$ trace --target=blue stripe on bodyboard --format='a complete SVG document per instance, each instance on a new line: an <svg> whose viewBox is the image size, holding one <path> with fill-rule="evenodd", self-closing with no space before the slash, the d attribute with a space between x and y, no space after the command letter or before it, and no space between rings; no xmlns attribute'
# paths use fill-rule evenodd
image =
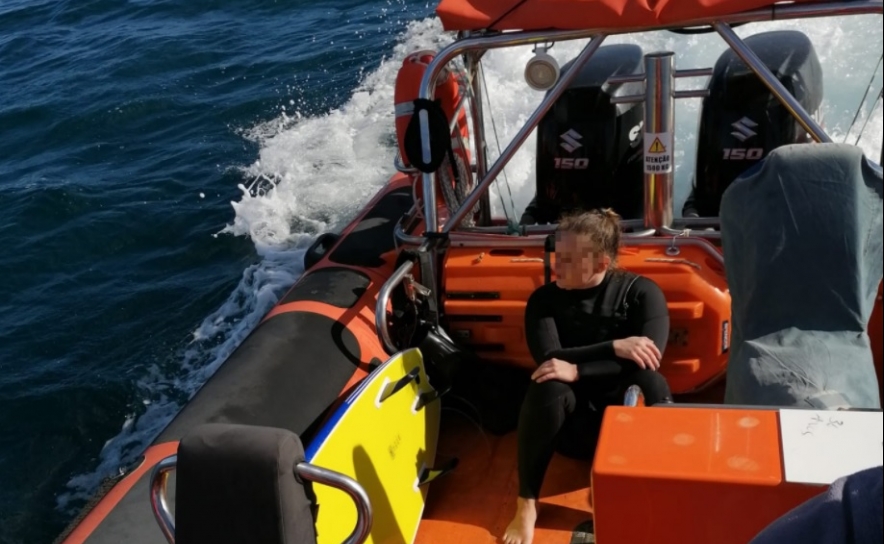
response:
<svg viewBox="0 0 884 544"><path fill-rule="evenodd" d="M384 368L400 355L398 354L392 357L382 365L376 368L373 372L366 376L353 392L351 393L331 416L324 426L319 429L311 442L305 452L305 461L311 462L334 429L337 424L367 387L380 372Z"/></svg>

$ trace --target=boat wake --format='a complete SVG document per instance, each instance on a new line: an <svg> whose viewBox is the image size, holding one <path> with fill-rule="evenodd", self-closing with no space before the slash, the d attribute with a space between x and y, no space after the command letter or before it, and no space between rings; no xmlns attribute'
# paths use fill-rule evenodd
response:
<svg viewBox="0 0 884 544"><path fill-rule="evenodd" d="M404 55L419 49L437 49L451 38L441 35L441 26L434 18L411 23L388 56L362 80L345 104L322 115L304 116L292 106L275 119L241 131L243 137L260 144L260 157L252 164L240 168L244 180L240 201L232 202L235 217L214 236L246 236L253 242L261 261L248 267L229 298L197 327L171 370L158 367L139 381L144 407L127 418L120 433L106 442L98 465L92 472L74 477L58 500L59 509L73 509L90 496L102 481L133 461L250 332L283 293L301 275L303 252L319 232L341 229L384 184L391 173L395 150L393 108L394 80ZM820 57L827 86L824 107L827 129L837 141L855 142L857 132L847 132L868 83L878 52L867 49L880 43L881 16L838 25L838 19L749 25L737 29L740 36L780 28L800 29L809 35ZM492 159L508 143L543 97L526 86L522 73L532 50L527 47L488 52L483 76L494 93L486 104L489 149ZM663 32L643 36L609 38L608 43L637 43L647 52L664 48L676 51L677 68L711 67L726 46L716 34L684 36ZM533 196L535 142L533 134L507 167L500 183L492 188L492 204L496 216L519 214ZM676 111L676 213L687 195L694 163L700 100L679 100ZM881 125L882 108L869 112L882 82L880 72L858 126L870 115L869 128ZM551 51L561 65L578 53L586 41L556 44ZM876 161L880 154L882 134L868 129L859 144ZM706 81L696 80L678 88L698 88Z"/></svg>

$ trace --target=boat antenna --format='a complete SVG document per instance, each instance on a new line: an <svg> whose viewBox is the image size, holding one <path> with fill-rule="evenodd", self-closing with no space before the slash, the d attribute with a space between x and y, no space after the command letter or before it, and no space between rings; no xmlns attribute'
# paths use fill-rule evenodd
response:
<svg viewBox="0 0 884 544"><path fill-rule="evenodd" d="M876 66L872 73L869 83L861 100L850 126L845 134L844 143L847 143L848 138L859 118L860 114L872 88L876 76L884 60L884 53L882 53ZM881 100L882 95L880 92L869 114L865 119L862 127L857 135L856 140L854 145L858 145L868 123L874 111L875 106L879 100ZM882 88L882 93L884 93L884 88Z"/></svg>
<svg viewBox="0 0 884 544"><path fill-rule="evenodd" d="M882 145L880 152L879 160L879 164L880 166L884 166L884 145ZM880 90L878 100L881 101L884 99L884 87L882 87L881 92Z"/></svg>
<svg viewBox="0 0 884 544"><path fill-rule="evenodd" d="M493 130L498 150L498 156L502 153L499 137L491 105L489 93L481 93L487 96L488 108L488 113L491 120ZM516 229L517 225L515 219L511 219L503 196L503 192L498 189L498 193L509 229ZM508 191L513 212L515 216L516 209L511 189L506 172L505 166L501 173L504 178L504 183ZM484 89L488 88L487 82L485 77L484 68L480 62L479 69L483 83ZM499 184L499 180L495 180L495 183Z"/></svg>

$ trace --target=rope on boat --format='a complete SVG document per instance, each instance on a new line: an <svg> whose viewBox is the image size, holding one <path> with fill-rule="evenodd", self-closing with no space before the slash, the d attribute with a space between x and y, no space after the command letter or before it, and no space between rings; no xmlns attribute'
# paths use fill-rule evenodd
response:
<svg viewBox="0 0 884 544"><path fill-rule="evenodd" d="M472 179L465 162L459 153L453 153L456 164L452 165L448 157L444 159L437 173L443 197L448 208L452 212L458 209L475 187L475 183L467 183L466 180ZM462 227L474 227L474 215L480 211L480 203L477 202L469 214L467 214L461 222ZM457 168L457 182L454 178L454 168ZM458 140L464 145L458 132Z"/></svg>

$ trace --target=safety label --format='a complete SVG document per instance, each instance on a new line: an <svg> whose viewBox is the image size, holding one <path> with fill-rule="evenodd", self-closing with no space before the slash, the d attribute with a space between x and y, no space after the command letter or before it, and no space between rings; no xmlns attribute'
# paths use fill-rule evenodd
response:
<svg viewBox="0 0 884 544"><path fill-rule="evenodd" d="M673 137L673 133L650 133L644 132L644 170L646 174L660 174L671 173L673 169L672 157Z"/></svg>

